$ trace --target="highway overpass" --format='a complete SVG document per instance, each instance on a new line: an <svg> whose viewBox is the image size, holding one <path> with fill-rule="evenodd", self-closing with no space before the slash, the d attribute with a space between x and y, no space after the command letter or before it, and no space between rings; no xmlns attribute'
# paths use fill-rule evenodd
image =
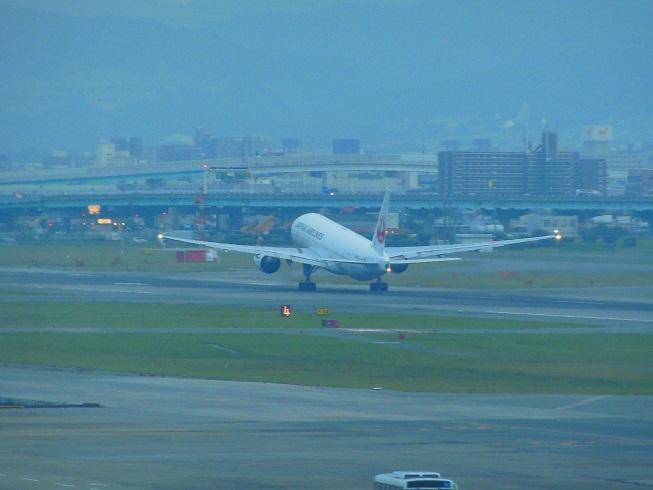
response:
<svg viewBox="0 0 653 490"><path fill-rule="evenodd" d="M653 198L568 197L496 196L471 196L454 198L442 197L434 193L410 193L393 193L391 203L392 208L411 209L505 209L554 210L641 211L653 211ZM199 207L200 199L198 192L149 192L86 193L43 195L35 194L16 196L0 196L0 210L53 209L61 210L84 209L91 204L116 207ZM325 208L340 208L348 206L374 209L379 207L382 200L382 192L328 193L281 192L237 192L207 193L203 197L205 208L218 207L296 208L306 207Z"/></svg>
<svg viewBox="0 0 653 490"><path fill-rule="evenodd" d="M437 161L434 155L296 155L291 155L159 163L135 163L126 165L3 172L0 176L0 214L41 210L81 210L92 204L124 209L174 207L197 207L202 199L204 207L307 208L341 208L346 206L375 209L379 207L385 187L393 191L392 206L396 209L442 209L446 208L556 210L567 211L592 210L612 212L619 211L653 211L653 198L629 198L592 196L568 197L513 196L488 193L482 196L444 197L432 192L423 192L424 186L419 184L418 176L433 182L437 173ZM226 169L240 169L245 175L226 183L216 178L216 173Z"/></svg>

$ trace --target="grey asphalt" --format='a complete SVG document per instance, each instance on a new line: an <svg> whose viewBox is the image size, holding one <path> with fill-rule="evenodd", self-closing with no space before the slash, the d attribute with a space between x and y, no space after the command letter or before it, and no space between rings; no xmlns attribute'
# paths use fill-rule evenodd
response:
<svg viewBox="0 0 653 490"><path fill-rule="evenodd" d="M437 469L466 489L494 488L530 489L560 487L585 489L653 486L653 397L579 396L534 396L403 393L373 390L353 390L108 374L4 366L1 370L0 392L17 397L65 401L70 403L99 402L102 408L32 409L7 409L0 411L2 440L0 464L0 488L89 488L120 489L237 488L350 489L369 488L374 474L396 469Z"/></svg>
<svg viewBox="0 0 653 490"><path fill-rule="evenodd" d="M365 284L353 282L345 284L319 284L317 294L297 291L296 277L289 273L267 276L254 269L221 273L173 274L160 274L129 272L119 273L6 268L0 267L0 286L16 294L3 292L3 301L65 301L173 303L268 307L278 309L281 304L290 304L294 310L312 312L319 308L329 308L336 312L406 312L430 315L515 319L523 321L538 320L619 328L621 333L650 333L653 326L653 287L610 287L554 289L489 290L479 289L444 290L433 288L393 287L381 297L370 293Z"/></svg>
<svg viewBox="0 0 653 490"><path fill-rule="evenodd" d="M352 390L140 376L0 365L0 396L72 403L100 403L100 408L0 409L0 489L79 488L89 489L268 488L318 489L371 488L373 474L400 469L436 470L455 480L462 489L534 489L555 487L624 489L653 487L653 396L548 396L402 393L379 390ZM275 305L285 302L307 309L337 305L345 311L393 311L404 308L434 315L450 314L525 318L556 315L615 333L630 331L651 333L653 295L650 288L576 290L472 291L449 292L399 288L380 298L365 291L345 286L325 286L319 296L297 292L295 283L239 271L225 278L203 275L112 274L2 268L0 274L2 301L130 301ZM9 326L1 324L0 341Z"/></svg>

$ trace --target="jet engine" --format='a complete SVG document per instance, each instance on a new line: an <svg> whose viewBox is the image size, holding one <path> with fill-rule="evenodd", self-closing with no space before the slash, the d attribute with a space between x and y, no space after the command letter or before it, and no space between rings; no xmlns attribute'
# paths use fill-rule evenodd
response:
<svg viewBox="0 0 653 490"><path fill-rule="evenodd" d="M399 274L405 272L407 269L409 264L392 264L391 267L391 273Z"/></svg>
<svg viewBox="0 0 653 490"><path fill-rule="evenodd" d="M281 262L279 258L267 256L256 255L254 258L255 263L258 269L262 272L269 274L275 273L279 270Z"/></svg>

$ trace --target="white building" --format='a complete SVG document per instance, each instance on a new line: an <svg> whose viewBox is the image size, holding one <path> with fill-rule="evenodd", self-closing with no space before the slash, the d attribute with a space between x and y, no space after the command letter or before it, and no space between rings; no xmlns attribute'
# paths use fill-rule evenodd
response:
<svg viewBox="0 0 653 490"><path fill-rule="evenodd" d="M551 233L556 230L564 237L578 237L578 216L563 216L549 215L529 214L520 217L519 220L511 222L511 228L515 229L519 229L526 233L531 234L539 230L543 230Z"/></svg>

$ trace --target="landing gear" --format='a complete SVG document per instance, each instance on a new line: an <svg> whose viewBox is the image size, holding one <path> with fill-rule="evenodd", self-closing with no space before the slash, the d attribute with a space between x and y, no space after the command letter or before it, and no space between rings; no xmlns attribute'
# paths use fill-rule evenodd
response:
<svg viewBox="0 0 653 490"><path fill-rule="evenodd" d="M370 283L370 291L375 292L387 292L388 290L388 284L381 281L380 277L376 282Z"/></svg>
<svg viewBox="0 0 653 490"><path fill-rule="evenodd" d="M308 264L303 264L303 272L305 276L305 281L298 283L299 291L309 291L313 292L316 291L316 284L311 281L311 276L319 267Z"/></svg>
<svg viewBox="0 0 653 490"><path fill-rule="evenodd" d="M316 291L316 284L313 282L309 281L305 281L303 282L299 282L298 285L300 291L310 291L312 292Z"/></svg>

